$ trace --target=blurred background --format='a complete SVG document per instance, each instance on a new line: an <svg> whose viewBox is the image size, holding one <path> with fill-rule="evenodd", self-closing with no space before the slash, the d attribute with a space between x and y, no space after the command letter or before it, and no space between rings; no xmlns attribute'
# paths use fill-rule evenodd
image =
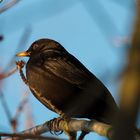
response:
<svg viewBox="0 0 140 140"><path fill-rule="evenodd" d="M118 93L121 80L121 72L125 65L126 57L129 46L133 21L135 13L135 0L58 0L29 0L31 1L23 0L4 0L0 2L0 76L16 67L14 62L18 59L14 56L17 52L25 50L36 40L42 38L48 38L56 40L64 46L69 52L75 56L93 73L106 85L112 94L118 104L119 97ZM34 126L40 124L57 116L58 115L45 108L30 92L28 88L21 79L18 72L17 72L12 75L0 81L0 131L5 132L20 131ZM105 138L93 133L86 136L86 140L94 139L99 140L105 140ZM59 138L67 138L63 133Z"/></svg>

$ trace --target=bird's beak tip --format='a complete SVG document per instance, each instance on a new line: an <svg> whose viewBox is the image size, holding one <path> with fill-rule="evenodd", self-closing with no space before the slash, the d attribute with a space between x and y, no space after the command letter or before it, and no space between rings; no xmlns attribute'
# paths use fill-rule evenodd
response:
<svg viewBox="0 0 140 140"><path fill-rule="evenodd" d="M20 52L16 54L16 56L21 57L26 57L30 55L30 53L26 52Z"/></svg>

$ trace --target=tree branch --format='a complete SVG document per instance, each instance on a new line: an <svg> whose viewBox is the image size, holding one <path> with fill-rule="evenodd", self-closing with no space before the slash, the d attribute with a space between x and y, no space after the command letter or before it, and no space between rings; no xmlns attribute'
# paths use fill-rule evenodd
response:
<svg viewBox="0 0 140 140"><path fill-rule="evenodd" d="M20 1L21 0L12 0L12 1L8 3L0 9L0 14L4 12L12 7Z"/></svg>
<svg viewBox="0 0 140 140"><path fill-rule="evenodd" d="M136 139L135 134L138 131L135 126L137 115L140 103L140 45L139 47L140 43L140 0L137 0L136 14L134 27L132 36L132 40L131 40L129 52L127 58L127 64L124 71L123 76L120 92L120 111L117 117L116 118L115 127L114 125L115 130L114 137L113 135L113 140L123 140L125 139L130 140L134 140Z"/></svg>
<svg viewBox="0 0 140 140"><path fill-rule="evenodd" d="M0 80L2 80L10 76L18 70L17 67L13 69L8 72L6 72L0 73Z"/></svg>
<svg viewBox="0 0 140 140"><path fill-rule="evenodd" d="M20 134L14 133L12 134L8 133L4 133L0 132L0 137L10 137L12 138L7 138L4 140L15 140L28 139L34 139L39 140L37 139L42 140L58 140L58 138L56 139L57 138L47 137L35 135L29 134L24 135L26 134Z"/></svg>
<svg viewBox="0 0 140 140"><path fill-rule="evenodd" d="M104 123L99 122L95 120L89 121L91 120L84 120L72 119L68 122L64 120L61 120L59 123L59 128L56 128L56 130L52 130L52 131L56 131L60 130L61 132L61 130L65 132L75 132L79 131L94 132L98 134L99 135L107 137L108 139L112 139L113 134L114 130L113 131L112 126L109 125ZM50 132L49 125L48 127L48 122L46 122L44 123L31 128L18 133L15 133L20 137L20 133L22 137L23 136L25 135L27 139L27 136L38 136L47 132ZM137 134L139 133L135 134L135 140L140 140L140 135ZM18 140L19 138L14 138L14 140ZM12 139L7 139L10 140Z"/></svg>
<svg viewBox="0 0 140 140"><path fill-rule="evenodd" d="M60 132L61 130L65 132L69 131L74 132L81 131L94 132L102 136L104 136L110 138L112 137L112 128L111 126L94 120L95 121L83 120L72 119L68 122L64 120L61 120L59 124L59 128ZM36 135L40 135L46 132L49 132L50 130L47 124L49 123L47 122L44 123L31 128L18 133L18 134L27 135L31 135L35 136ZM58 131L58 129L56 130L52 130L54 131ZM13 139L16 140L18 139Z"/></svg>

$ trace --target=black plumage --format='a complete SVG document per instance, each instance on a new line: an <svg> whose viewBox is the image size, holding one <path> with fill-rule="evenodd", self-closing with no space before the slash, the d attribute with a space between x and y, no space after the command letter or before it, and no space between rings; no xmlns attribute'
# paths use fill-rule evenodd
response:
<svg viewBox="0 0 140 140"><path fill-rule="evenodd" d="M118 109L116 104L113 98L108 90L99 79L96 78L81 62L68 52L64 48L62 45L55 41L50 39L41 39L34 42L26 52L17 54L17 56L29 56L29 60L26 66L26 74L29 85L36 88L35 89L39 92L35 92L31 90L35 97L41 102L48 108L53 111L54 111L49 105L46 101L50 100L53 105L59 110L60 110L70 117L95 119L99 121L111 124L114 115L115 115Z"/></svg>

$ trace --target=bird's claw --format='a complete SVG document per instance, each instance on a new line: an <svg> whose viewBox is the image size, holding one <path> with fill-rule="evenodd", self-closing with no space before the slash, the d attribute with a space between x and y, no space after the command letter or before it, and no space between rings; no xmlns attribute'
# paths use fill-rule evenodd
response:
<svg viewBox="0 0 140 140"><path fill-rule="evenodd" d="M59 135L63 133L62 129L61 131L59 125L61 121L65 120L64 119L59 117L57 118L55 118L47 122L47 126L49 127L50 131L50 133L54 135L55 133L55 135Z"/></svg>
<svg viewBox="0 0 140 140"><path fill-rule="evenodd" d="M24 67L25 63L23 60L19 60L21 61L18 61L17 60L16 65L18 69L22 69Z"/></svg>

